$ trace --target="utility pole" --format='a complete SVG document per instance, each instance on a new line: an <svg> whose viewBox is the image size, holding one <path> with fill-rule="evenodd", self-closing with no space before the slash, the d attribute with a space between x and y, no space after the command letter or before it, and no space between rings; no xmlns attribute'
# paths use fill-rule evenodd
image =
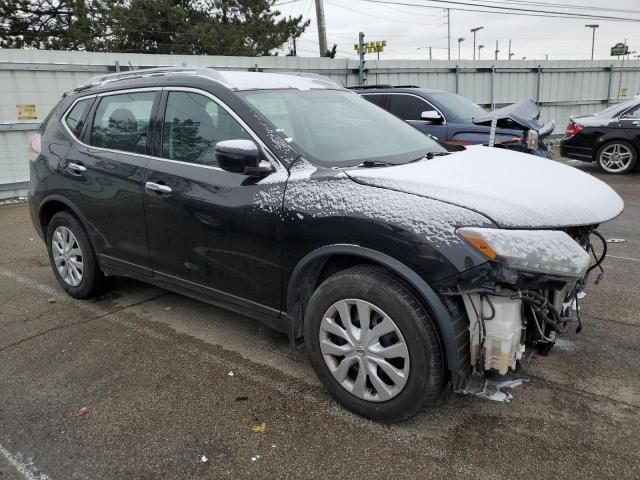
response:
<svg viewBox="0 0 640 480"><path fill-rule="evenodd" d="M595 37L595 33L596 29L600 26L597 24L588 24L584 26L587 28L591 28L592 30L592 38L591 55L591 59L593 62L594 58L594 53Z"/></svg>
<svg viewBox="0 0 640 480"><path fill-rule="evenodd" d="M363 85L366 84L365 59L365 49L364 38L365 36L363 32L359 32L359 39L358 43L359 49L359 85Z"/></svg>
<svg viewBox="0 0 640 480"><path fill-rule="evenodd" d="M482 45L478 45L478 60L480 60L481 54L481 49L485 48L484 47L484 45L480 44Z"/></svg>
<svg viewBox="0 0 640 480"><path fill-rule="evenodd" d="M514 55L511 50L511 47L512 43L511 39L509 39L508 56L508 60L511 60L513 55Z"/></svg>
<svg viewBox="0 0 640 480"><path fill-rule="evenodd" d="M293 45L292 52L293 52L293 56L297 56L296 42L296 38L294 36L292 40Z"/></svg>
<svg viewBox="0 0 640 480"><path fill-rule="evenodd" d="M461 44L465 39L462 37L461 37L457 39L458 45L458 60L462 59L461 58Z"/></svg>
<svg viewBox="0 0 640 480"><path fill-rule="evenodd" d="M448 7L447 12L447 16L448 36L448 60L451 60L451 23L450 10Z"/></svg>
<svg viewBox="0 0 640 480"><path fill-rule="evenodd" d="M484 28L483 26L481 26L473 28L470 30L473 34L473 60L477 59L476 58L476 52L475 54L476 48L476 33L480 30Z"/></svg>
<svg viewBox="0 0 640 480"><path fill-rule="evenodd" d="M495 60L498 60L498 53L500 52L499 48L499 44L497 39L496 41L495 54Z"/></svg>
<svg viewBox="0 0 640 480"><path fill-rule="evenodd" d="M327 45L326 28L324 12L323 0L315 0L317 24L319 43L320 57L325 57L327 50Z"/></svg>

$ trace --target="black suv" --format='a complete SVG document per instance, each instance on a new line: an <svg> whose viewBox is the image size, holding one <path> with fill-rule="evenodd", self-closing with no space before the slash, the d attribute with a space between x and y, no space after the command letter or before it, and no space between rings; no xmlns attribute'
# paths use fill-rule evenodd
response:
<svg viewBox="0 0 640 480"><path fill-rule="evenodd" d="M602 258L590 266L591 235L597 225L620 214L624 203L605 183L567 166L511 151L475 146L453 155L398 118L328 80L300 75L171 68L121 73L98 78L66 94L44 122L32 145L38 156L31 164L30 203L33 223L45 241L54 273L63 290L77 299L97 294L106 276L128 276L249 315L297 339L304 338L315 372L338 401L360 414L375 419L400 420L439 399L448 381L455 391L508 399L502 392L487 389L487 373L506 374L517 367L528 349L548 350L572 316L572 302L581 291L589 272Z"/></svg>

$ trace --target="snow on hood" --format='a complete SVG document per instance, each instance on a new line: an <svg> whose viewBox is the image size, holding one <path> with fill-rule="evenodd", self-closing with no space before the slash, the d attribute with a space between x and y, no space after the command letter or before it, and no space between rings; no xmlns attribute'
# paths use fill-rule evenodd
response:
<svg viewBox="0 0 640 480"><path fill-rule="evenodd" d="M348 175L356 182L413 194L446 202L481 213L502 228L551 228L598 224L610 220L620 214L624 207L623 201L608 185L594 177L574 168L551 160L498 148L473 146L464 151L429 160L384 168L360 168L349 170Z"/></svg>

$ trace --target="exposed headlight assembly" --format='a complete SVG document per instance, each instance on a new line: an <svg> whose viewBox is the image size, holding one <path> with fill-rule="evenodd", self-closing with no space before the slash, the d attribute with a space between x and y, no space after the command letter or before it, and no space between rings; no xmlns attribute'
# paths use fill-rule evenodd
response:
<svg viewBox="0 0 640 480"><path fill-rule="evenodd" d="M580 278L584 275L590 264L590 255L575 241L567 234L561 231L541 230L509 230L466 227L457 230L458 234L470 245L490 260L502 263L516 269Z"/></svg>
<svg viewBox="0 0 640 480"><path fill-rule="evenodd" d="M531 130L529 130L526 135L526 145L529 150L534 150L538 148L539 144L539 136L538 132Z"/></svg>

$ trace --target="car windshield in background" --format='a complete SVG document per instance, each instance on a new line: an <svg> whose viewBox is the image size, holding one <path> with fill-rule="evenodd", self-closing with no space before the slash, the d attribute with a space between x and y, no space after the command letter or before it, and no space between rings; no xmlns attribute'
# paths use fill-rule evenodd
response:
<svg viewBox="0 0 640 480"><path fill-rule="evenodd" d="M483 108L464 97L456 94L446 93L438 93L433 94L434 100L439 102L457 118L460 119L470 120L476 117L487 115L487 113Z"/></svg>
<svg viewBox="0 0 640 480"><path fill-rule="evenodd" d="M239 93L245 100L275 125L310 161L333 167L356 166L366 161L372 162L398 164L415 160L426 154L446 151L435 141L399 119L353 93L339 90L306 90L286 89L282 90L253 90Z"/></svg>

